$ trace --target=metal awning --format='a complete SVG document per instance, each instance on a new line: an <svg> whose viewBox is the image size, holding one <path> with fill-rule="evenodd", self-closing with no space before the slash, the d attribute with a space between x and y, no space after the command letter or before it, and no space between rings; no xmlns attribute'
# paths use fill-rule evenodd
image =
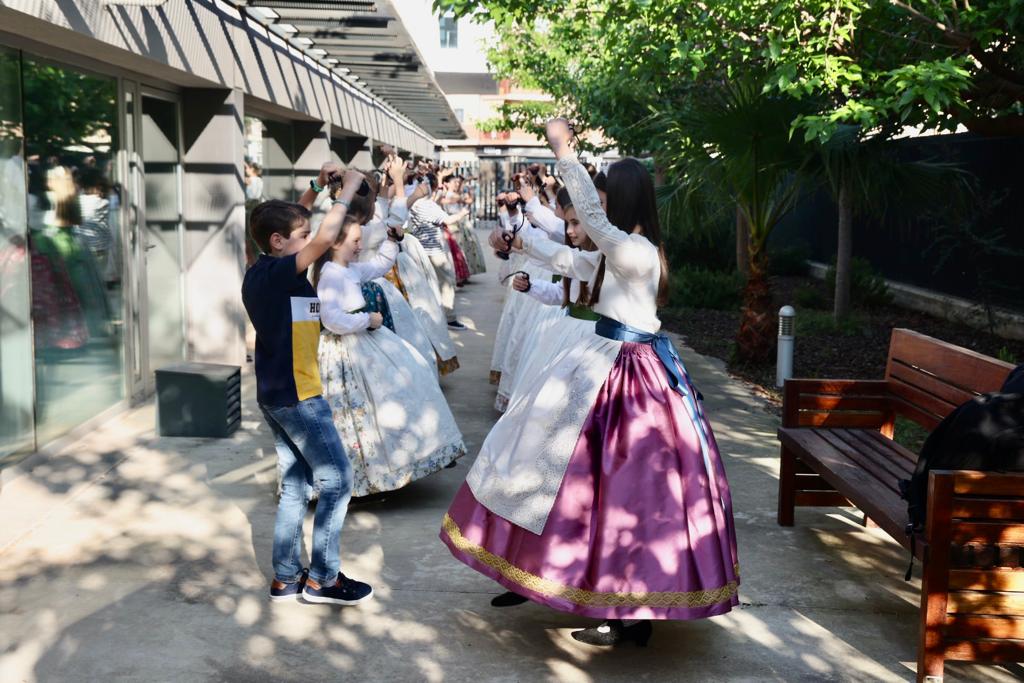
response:
<svg viewBox="0 0 1024 683"><path fill-rule="evenodd" d="M465 139L465 133L438 84L402 23L390 0L244 0L246 10L283 38L287 39L339 75L388 103L436 139Z"/></svg>

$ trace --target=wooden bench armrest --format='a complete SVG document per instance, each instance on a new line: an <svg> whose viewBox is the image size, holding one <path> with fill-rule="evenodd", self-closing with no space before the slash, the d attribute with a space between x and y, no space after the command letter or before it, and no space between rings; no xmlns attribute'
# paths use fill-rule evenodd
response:
<svg viewBox="0 0 1024 683"><path fill-rule="evenodd" d="M881 429L888 437L892 435L893 414L890 403L889 383L885 380L790 379L785 382L783 406L783 427L836 427Z"/></svg>

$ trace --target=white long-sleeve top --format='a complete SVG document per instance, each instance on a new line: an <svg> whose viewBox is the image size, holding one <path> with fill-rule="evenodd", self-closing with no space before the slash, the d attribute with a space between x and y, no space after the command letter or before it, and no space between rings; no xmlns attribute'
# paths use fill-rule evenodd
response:
<svg viewBox="0 0 1024 683"><path fill-rule="evenodd" d="M523 246L523 250L529 257L554 273L577 280L581 280L589 282L594 278L601 254L597 251L584 251L564 245L556 243L550 239L541 230L531 230L520 234Z"/></svg>
<svg viewBox="0 0 1024 683"><path fill-rule="evenodd" d="M558 243L565 243L565 222L557 217L551 209L543 205L535 195L525 204L525 211L528 219L533 225L547 233L550 239Z"/></svg>
<svg viewBox="0 0 1024 683"><path fill-rule="evenodd" d="M561 282L556 283L545 281L535 281L531 278L530 289L525 293L540 303L549 306L561 306L563 299L564 288Z"/></svg>
<svg viewBox="0 0 1024 683"><path fill-rule="evenodd" d="M327 262L322 269L317 294L321 304L321 320L324 326L333 333L341 335L364 331L368 328L370 314L365 312L354 312L366 306L361 287L362 283L381 277L391 269L398 254L398 244L389 240L381 245L377 253L370 261L351 263L346 267L334 262Z"/></svg>
<svg viewBox="0 0 1024 683"><path fill-rule="evenodd" d="M557 162L559 173L571 197L582 227L606 259L606 269L598 301L594 308L595 312L646 332L657 333L660 329L656 300L661 273L658 249L643 235L628 233L611 224L601 206L597 192L588 173L575 156L567 156ZM630 230L634 226L623 226Z"/></svg>

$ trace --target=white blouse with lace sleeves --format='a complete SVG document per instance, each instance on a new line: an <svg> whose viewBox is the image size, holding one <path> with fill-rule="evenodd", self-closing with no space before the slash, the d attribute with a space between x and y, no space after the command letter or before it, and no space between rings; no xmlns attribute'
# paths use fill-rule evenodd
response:
<svg viewBox="0 0 1024 683"><path fill-rule="evenodd" d="M531 284L530 288L526 293L534 299L547 306L561 306L563 299L564 289L562 283L555 283L544 281L535 281L531 279Z"/></svg>
<svg viewBox="0 0 1024 683"><path fill-rule="evenodd" d="M393 267L399 251L398 244L391 240L385 239L373 257L369 261L349 263L348 269L353 272L360 283L369 281L383 276Z"/></svg>
<svg viewBox="0 0 1024 683"><path fill-rule="evenodd" d="M660 272L660 262L657 248L642 235L628 233L611 224L600 204L600 200L589 174L575 156L566 156L557 162L561 178L572 199L577 215L584 230L606 258L607 266L624 279L647 279L652 271Z"/></svg>
<svg viewBox="0 0 1024 683"><path fill-rule="evenodd" d="M560 243L564 243L565 239L565 224L563 220L558 218L552 210L541 203L539 199L535 196L528 201L524 207L529 220L533 225L542 230L554 241Z"/></svg>
<svg viewBox="0 0 1024 683"><path fill-rule="evenodd" d="M321 320L325 328L338 335L350 334L367 330L369 323L369 313L352 313L366 305L356 273L351 272L351 267L343 267L333 262L328 262L323 267L317 289L317 295L321 303Z"/></svg>
<svg viewBox="0 0 1024 683"><path fill-rule="evenodd" d="M601 252L593 251L587 252L554 242L546 237L543 231L533 230L520 235L523 246L523 252L536 261L542 264L554 273L578 280L589 281L593 280Z"/></svg>

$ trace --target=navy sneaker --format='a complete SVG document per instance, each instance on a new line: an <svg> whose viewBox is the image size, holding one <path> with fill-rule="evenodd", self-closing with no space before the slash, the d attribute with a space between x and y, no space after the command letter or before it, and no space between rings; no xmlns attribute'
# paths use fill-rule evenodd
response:
<svg viewBox="0 0 1024 683"><path fill-rule="evenodd" d="M468 329L465 325L457 320L448 321L447 325L449 329L462 330Z"/></svg>
<svg viewBox="0 0 1024 683"><path fill-rule="evenodd" d="M370 585L348 578L340 572L335 585L323 588L310 579L306 583L302 595L303 599L307 602L346 605L356 605L371 599L374 591Z"/></svg>
<svg viewBox="0 0 1024 683"><path fill-rule="evenodd" d="M305 587L308 577L308 569L303 569L301 576L297 581L290 583L285 583L276 579L272 582L270 592L270 601L284 601L297 599Z"/></svg>

